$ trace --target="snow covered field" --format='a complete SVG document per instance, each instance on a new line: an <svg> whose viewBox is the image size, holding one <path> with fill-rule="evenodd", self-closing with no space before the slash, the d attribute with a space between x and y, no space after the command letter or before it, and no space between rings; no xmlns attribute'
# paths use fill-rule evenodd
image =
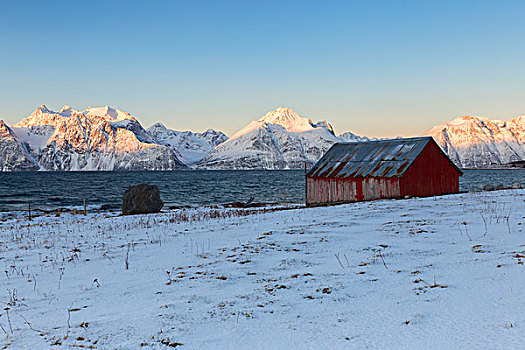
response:
<svg viewBox="0 0 525 350"><path fill-rule="evenodd" d="M525 234L525 190L508 190L488 193L471 193L424 199L386 200L337 206L268 212L244 216L223 217L227 210L204 209L168 212L154 215L119 217L110 214L54 216L0 223L0 264L3 268L0 289L0 347L30 349L86 347L103 349L170 348L196 349L337 348L521 348L525 338Z"/></svg>

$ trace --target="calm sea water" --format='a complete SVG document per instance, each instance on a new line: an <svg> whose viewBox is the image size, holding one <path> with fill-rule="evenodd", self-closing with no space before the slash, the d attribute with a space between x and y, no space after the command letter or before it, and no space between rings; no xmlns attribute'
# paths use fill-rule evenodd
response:
<svg viewBox="0 0 525 350"><path fill-rule="evenodd" d="M119 208L124 190L133 185L143 183L158 185L166 207L177 206L194 206L206 204L218 204L236 201L246 201L253 195L255 202L274 202L279 200L279 191L282 199L290 203L299 203L304 201L304 171L174 171L158 172L22 172L0 173L0 211L9 211L27 208L29 202L34 209L47 209L68 208L82 206L84 195L90 208L96 208L105 205L115 209ZM510 185L518 181L525 186L525 170L466 170L460 180L460 190L473 190L480 189L486 184L499 184Z"/></svg>

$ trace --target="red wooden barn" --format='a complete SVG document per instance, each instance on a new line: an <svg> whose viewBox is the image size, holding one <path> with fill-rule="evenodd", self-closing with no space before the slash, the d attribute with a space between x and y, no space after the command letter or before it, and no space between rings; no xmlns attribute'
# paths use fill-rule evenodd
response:
<svg viewBox="0 0 525 350"><path fill-rule="evenodd" d="M448 157L431 137L412 138L335 144L328 151L314 166L306 175L306 205L313 205L331 204L388 198L393 198L409 196L430 196L459 192L459 177L463 173Z"/></svg>

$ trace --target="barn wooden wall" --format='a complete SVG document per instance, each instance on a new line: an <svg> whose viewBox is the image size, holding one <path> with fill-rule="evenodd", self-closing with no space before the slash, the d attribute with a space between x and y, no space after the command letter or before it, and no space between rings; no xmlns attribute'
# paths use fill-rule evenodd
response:
<svg viewBox="0 0 525 350"><path fill-rule="evenodd" d="M307 205L335 203L353 202L365 200L372 200L382 198L394 198L400 195L398 178L367 178L363 179L357 178L342 179L334 178L307 178Z"/></svg>
<svg viewBox="0 0 525 350"><path fill-rule="evenodd" d="M398 178L365 178L363 181L363 200L371 200L383 198L394 198L400 196L400 190Z"/></svg>
<svg viewBox="0 0 525 350"><path fill-rule="evenodd" d="M357 198L362 197L362 193L358 196L357 190L362 188L360 180L350 179L322 178L307 178L307 205L328 203L347 202L354 202L360 200Z"/></svg>
<svg viewBox="0 0 525 350"><path fill-rule="evenodd" d="M400 179L400 192L401 196L418 196L422 197L429 196L453 193L459 192L459 173L449 160L434 142L430 142L412 164L405 172Z"/></svg>

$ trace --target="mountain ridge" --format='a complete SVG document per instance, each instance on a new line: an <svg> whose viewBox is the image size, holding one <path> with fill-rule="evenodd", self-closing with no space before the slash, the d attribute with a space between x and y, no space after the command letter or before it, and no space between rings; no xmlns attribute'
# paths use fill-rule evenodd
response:
<svg viewBox="0 0 525 350"><path fill-rule="evenodd" d="M59 112L52 111L43 104L27 117L15 124L11 129L19 143L28 153L40 170L169 170L186 168L174 152L167 147L157 144L155 139L143 129L137 119L128 113L117 110L110 107L89 108L84 111L75 110L68 106L64 106ZM4 148L0 149L0 154L10 154L9 150ZM2 139L7 139L5 134Z"/></svg>
<svg viewBox="0 0 525 350"><path fill-rule="evenodd" d="M213 148L229 139L224 133L211 129L209 129L201 133L189 131L178 131L170 129L164 126L164 124L157 122L147 129L148 133L155 137L159 143L172 149L180 155L179 157L184 164L189 165L195 164L206 156Z"/></svg>
<svg viewBox="0 0 525 350"><path fill-rule="evenodd" d="M87 108L81 111L65 105L58 111L54 111L42 104L28 116L11 126L0 120L0 171L28 170L147 170L204 169L302 169L306 163L310 167L336 142L359 142L371 139L348 132L336 135L333 126L325 120L315 122L290 108L281 106L250 122L230 137L219 131L209 129L203 132L179 131L168 128L162 123L156 123L145 129L137 118L131 114L108 106ZM480 168L507 164L525 159L525 115L506 120L492 119L486 117L464 115L434 126L422 135L432 136L458 167L469 168Z"/></svg>
<svg viewBox="0 0 525 350"><path fill-rule="evenodd" d="M324 120L315 123L310 119L301 116L291 108L282 106L270 111L257 120L251 122L229 138L222 132L210 129L200 133L189 131L171 130L161 123L156 123L145 130L138 119L129 113L108 106L98 107L88 107L84 110L75 109L66 104L58 111L54 111L42 104L27 117L16 123L2 136L5 145L0 150L0 155L8 153L16 154L17 161L12 159L8 162L18 165L4 165L6 171L30 167L41 170L167 170L191 168L196 169L301 169L305 163L312 165L334 142L366 140L349 132L337 137L331 124ZM239 144L237 155L228 152L232 144ZM251 145L245 134L258 135ZM234 164L236 158L245 158L238 164ZM257 155L259 151L267 153Z"/></svg>
<svg viewBox="0 0 525 350"><path fill-rule="evenodd" d="M520 116L506 120L493 119L479 116L461 116L430 128L424 135L433 137L456 165L466 168L479 168L497 165L502 165L525 159L525 116Z"/></svg>

